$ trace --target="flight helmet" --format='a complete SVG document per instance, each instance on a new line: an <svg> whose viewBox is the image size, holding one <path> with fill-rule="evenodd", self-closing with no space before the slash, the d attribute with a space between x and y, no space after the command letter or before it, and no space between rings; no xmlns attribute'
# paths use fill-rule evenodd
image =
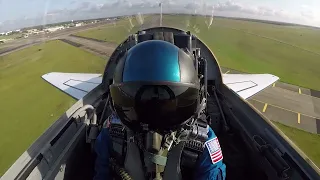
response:
<svg viewBox="0 0 320 180"><path fill-rule="evenodd" d="M138 131L146 129L159 132L166 131L170 131L178 128L187 123L195 114L199 105L199 81L194 62L193 56L189 53L168 42L160 40L148 40L140 43L131 48L119 61L116 67L112 85L110 85L110 91L114 109L123 124L133 130Z"/></svg>

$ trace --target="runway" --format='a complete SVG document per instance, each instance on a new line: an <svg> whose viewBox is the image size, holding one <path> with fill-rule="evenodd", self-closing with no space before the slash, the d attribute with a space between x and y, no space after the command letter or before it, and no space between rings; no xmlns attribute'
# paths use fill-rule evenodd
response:
<svg viewBox="0 0 320 180"><path fill-rule="evenodd" d="M71 42L73 42L81 45L80 48L84 49L93 53L100 56L105 56L110 57L114 50L117 46L117 44L108 42L102 42L98 41L90 40L86 38L82 38L75 36L65 36L60 38L65 39ZM69 42L68 44L70 44ZM72 43L71 45L73 45Z"/></svg>

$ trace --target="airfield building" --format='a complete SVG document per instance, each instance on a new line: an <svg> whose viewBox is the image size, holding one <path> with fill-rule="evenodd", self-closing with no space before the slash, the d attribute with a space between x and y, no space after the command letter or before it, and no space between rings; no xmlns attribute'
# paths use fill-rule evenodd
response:
<svg viewBox="0 0 320 180"><path fill-rule="evenodd" d="M65 27L63 26L54 26L56 27L52 27L44 29L45 32L56 32L54 31L65 29Z"/></svg>

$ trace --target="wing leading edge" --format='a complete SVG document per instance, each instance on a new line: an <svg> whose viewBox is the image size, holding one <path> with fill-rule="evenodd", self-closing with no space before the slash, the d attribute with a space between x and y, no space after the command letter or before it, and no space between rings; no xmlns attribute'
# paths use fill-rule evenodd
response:
<svg viewBox="0 0 320 180"><path fill-rule="evenodd" d="M42 78L57 88L69 95L78 100L82 98L101 83L102 79L101 74L72 73L66 73L53 72L45 74ZM270 74L223 74L223 82L231 89L244 99L246 99L256 94L261 91L275 82L279 79L278 77Z"/></svg>

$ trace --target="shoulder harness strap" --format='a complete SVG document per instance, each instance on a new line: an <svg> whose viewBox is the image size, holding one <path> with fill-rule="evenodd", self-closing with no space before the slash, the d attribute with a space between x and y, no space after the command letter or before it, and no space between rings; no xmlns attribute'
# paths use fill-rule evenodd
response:
<svg viewBox="0 0 320 180"><path fill-rule="evenodd" d="M182 154L181 160L181 164L180 164L183 177L185 177L182 179L189 179L187 178L193 179L193 175L196 164L199 158L203 152L205 145L204 145L207 139L208 139L208 135L207 134L209 130L209 126L206 122L204 115L202 118L198 119L191 133L191 140L187 141L185 144Z"/></svg>

